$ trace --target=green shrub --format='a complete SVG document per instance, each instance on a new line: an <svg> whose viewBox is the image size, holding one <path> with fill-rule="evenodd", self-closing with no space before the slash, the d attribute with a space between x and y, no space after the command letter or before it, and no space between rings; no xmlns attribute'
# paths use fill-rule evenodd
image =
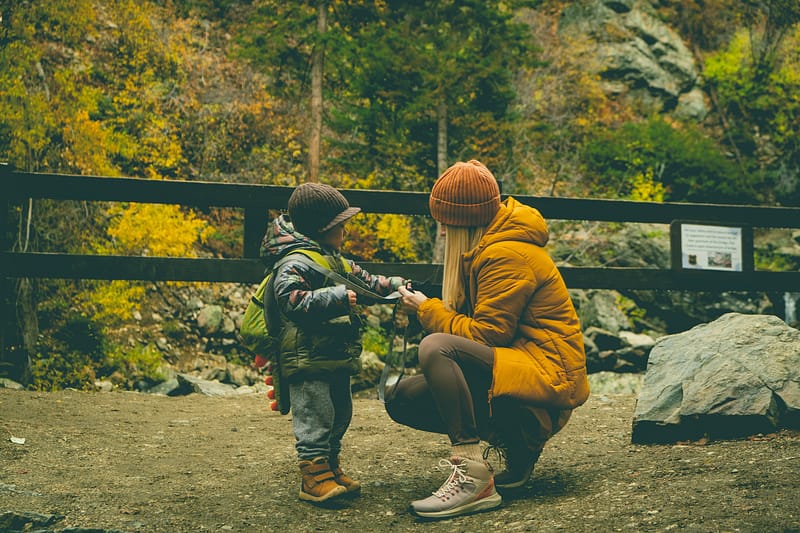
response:
<svg viewBox="0 0 800 533"><path fill-rule="evenodd" d="M37 354L33 357L31 366L32 388L36 390L50 391L71 388L82 390L94 390L96 379L110 377L119 387L130 388L138 382L156 383L165 380L162 353L153 346L136 346L126 349L109 341L100 325L89 318L73 312L67 316L63 323L51 325L52 329L40 344Z"/></svg>
<svg viewBox="0 0 800 533"><path fill-rule="evenodd" d="M172 319L168 319L163 322L161 328L163 334L168 337L172 339L181 339L185 337L187 331L180 321Z"/></svg>
<svg viewBox="0 0 800 533"><path fill-rule="evenodd" d="M94 388L97 367L104 360L107 341L101 329L87 317L76 314L69 314L63 323L57 326L46 342L42 342L36 354L32 359L31 370L31 387L36 390L52 391L67 388L75 388L81 390L90 390Z"/></svg>
<svg viewBox="0 0 800 533"><path fill-rule="evenodd" d="M595 194L606 197L619 198L652 199L642 197L642 189L652 192L653 200L658 200L663 192L663 199L668 201L753 204L758 198L755 189L758 184L749 182L740 170L711 139L695 128L687 125L677 128L658 117L642 122L629 122L614 130L603 130L592 136L583 151L587 173Z"/></svg>
<svg viewBox="0 0 800 533"><path fill-rule="evenodd" d="M387 333L382 328L366 327L362 333L361 341L363 350L375 353L382 358L388 353L389 347L389 341Z"/></svg>
<svg viewBox="0 0 800 533"><path fill-rule="evenodd" d="M120 385L130 389L135 383L143 381L151 384L164 381L166 377L163 371L164 360L160 351L151 345L138 345L128 349L117 346L112 347L107 354L102 369L102 375L109 376Z"/></svg>

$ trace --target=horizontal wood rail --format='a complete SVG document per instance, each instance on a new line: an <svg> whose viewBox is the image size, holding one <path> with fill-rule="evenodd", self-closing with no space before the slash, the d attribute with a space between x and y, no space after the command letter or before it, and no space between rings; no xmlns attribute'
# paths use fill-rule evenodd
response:
<svg viewBox="0 0 800 533"><path fill-rule="evenodd" d="M100 256L42 253L6 253L0 253L0 259L4 263L3 276L13 278L52 278L75 279L230 282L255 283L263 277L264 267L258 259L209 259L121 256ZM705 271L691 272L675 272L657 269L611 267L559 267L568 288L718 291L740 290L792 291L800 287L800 272L777 272L725 273ZM367 271L434 283L441 281L441 266L433 264L383 263L359 262Z"/></svg>
<svg viewBox="0 0 800 533"><path fill-rule="evenodd" d="M244 258L221 259L114 256L10 252L8 242L0 253L0 276L8 278L123 279L129 280L235 282L256 283L263 275L263 267L257 257L259 244L268 220L268 209L284 209L293 188L281 186L82 176L16 172L0 166L0 198L6 206L22 204L27 198L88 201L109 201L178 204L195 207L224 207L244 209ZM513 195L519 202L537 207L546 219L668 224L675 220L689 220L767 228L800 228L800 208L676 203L654 203L617 200L523 196ZM686 290L712 292L734 290L792 291L800 290L800 272L765 272L676 271L660 269L583 267L560 267L569 288ZM428 216L428 194L421 192L358 190L343 190L343 195L365 212ZM437 283L441 278L441 264L361 263L369 271ZM1 235L7 235L5 215Z"/></svg>

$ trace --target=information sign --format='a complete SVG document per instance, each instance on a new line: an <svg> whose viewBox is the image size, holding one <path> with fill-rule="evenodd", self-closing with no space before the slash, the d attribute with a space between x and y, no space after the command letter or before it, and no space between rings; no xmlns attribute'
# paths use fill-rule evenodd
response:
<svg viewBox="0 0 800 533"><path fill-rule="evenodd" d="M675 221L671 224L672 268L678 270L710 270L734 272L753 271L753 262L752 229L746 225L721 223L713 224L689 221Z"/></svg>

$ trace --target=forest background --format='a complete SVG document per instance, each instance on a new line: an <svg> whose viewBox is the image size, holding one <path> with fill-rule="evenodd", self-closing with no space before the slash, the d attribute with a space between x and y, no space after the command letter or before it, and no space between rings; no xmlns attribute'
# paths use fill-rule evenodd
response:
<svg viewBox="0 0 800 533"><path fill-rule="evenodd" d="M444 168L458 160L481 159L503 184L503 193L686 202L800 206L800 4L794 0L652 0L652 12L678 33L695 58L708 114L689 120L608 89L600 68L592 64L592 45L558 31L562 12L573 2L550 0L371 0L284 1L280 0L0 0L0 161L24 171L109 176L290 185L312 180L347 188L427 191ZM113 331L163 288L145 283L11 279L10 301L4 302L7 351L0 360L0 375L10 375L21 356L30 361L24 381L34 388L91 387L96 377L122 372L154 378L163 362L159 350L147 345L132 347L114 339ZM13 233L3 236L14 250L139 255L241 257L241 212L222 209L194 210L168 205L31 201L6 213ZM429 219L386 215L362 215L353 223L345 252L356 260L431 261L437 232ZM555 259L590 264L594 258L555 249ZM776 258L761 254L756 265L767 269Z"/></svg>

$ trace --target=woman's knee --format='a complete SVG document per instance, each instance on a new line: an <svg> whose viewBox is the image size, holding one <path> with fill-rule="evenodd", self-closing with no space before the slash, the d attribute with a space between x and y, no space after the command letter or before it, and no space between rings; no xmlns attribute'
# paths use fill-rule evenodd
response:
<svg viewBox="0 0 800 533"><path fill-rule="evenodd" d="M402 425L410 425L410 419L412 419L409 414L413 411L407 398L402 393L398 393L398 389L387 391L384 401L384 407L389 418L395 422Z"/></svg>
<svg viewBox="0 0 800 533"><path fill-rule="evenodd" d="M419 344L418 351L419 366L423 371L427 368L439 357L443 356L442 347L448 335L441 333L433 333L424 337Z"/></svg>

